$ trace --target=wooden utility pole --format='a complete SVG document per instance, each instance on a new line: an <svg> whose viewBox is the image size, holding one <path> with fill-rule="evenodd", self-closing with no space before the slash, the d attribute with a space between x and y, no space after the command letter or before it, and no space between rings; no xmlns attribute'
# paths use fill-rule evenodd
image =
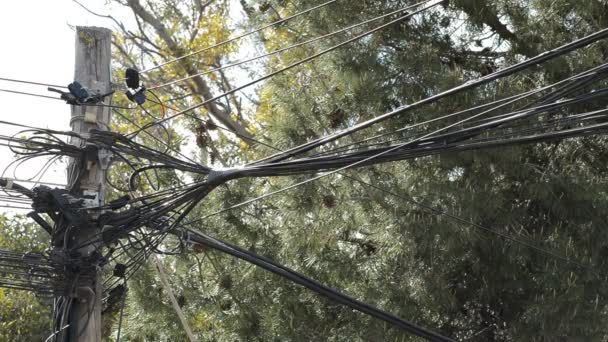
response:
<svg viewBox="0 0 608 342"><path fill-rule="evenodd" d="M111 55L111 31L105 28L89 27L77 27L76 33L75 66L74 80L78 82L92 94L107 94L111 89L110 67ZM73 295L75 297L70 311L67 341L74 342L101 342L101 298L102 294L101 279L98 270L95 274L87 275L89 280L85 282L77 282L77 286ZM82 163L73 159L68 166L68 184L73 185L72 194L86 196L87 206L96 206L104 204L105 190L105 179L110 155L101 149L96 155L87 156ZM90 129L108 130L110 122L110 108L102 106L72 106L70 123L72 131L86 137ZM100 228L91 223L88 227L69 230L69 244L73 246L86 241L100 232ZM79 250L82 259L88 257L101 246L89 245ZM77 145L84 145L83 141L74 137L70 143ZM107 99L104 104L109 104Z"/></svg>

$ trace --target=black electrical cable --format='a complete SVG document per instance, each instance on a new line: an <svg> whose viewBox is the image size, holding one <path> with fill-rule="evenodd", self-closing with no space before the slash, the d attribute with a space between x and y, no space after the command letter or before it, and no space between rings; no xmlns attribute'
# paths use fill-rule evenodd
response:
<svg viewBox="0 0 608 342"><path fill-rule="evenodd" d="M608 122L594 123L595 120L604 118L606 110L584 113L547 121L537 126L527 127L515 122L545 111L554 111L574 102L554 103L560 98L586 84L582 81L565 86L549 98L545 98L543 105L505 114L485 122L471 124L484 113L477 114L453 124L438 129L400 145L321 158L313 158L284 162L275 161L234 171L220 172L174 158L114 134L94 132L85 141L107 148L116 154L149 160L149 164L135 168L134 174L161 167L187 171L207 175L207 180L184 188L171 194L159 196L153 201L142 201L137 215L109 220L110 225L129 232L135 232L133 241L128 237L129 245L138 252L128 262L131 276L150 253L158 253L160 244L171 230L176 229L193 208L216 186L238 176L257 177L308 172L315 170L331 169L331 172L309 181L355 166L369 165L381 161L401 160L407 157L443 152L534 142L600 133L608 130ZM68 155L77 158L84 150L66 144L52 134L47 137L31 139L9 138L11 142L16 141L20 143L14 150L26 154L23 160L39 156ZM325 292L314 283L308 283L309 288L314 288L333 299L353 307L352 298L335 296L332 292ZM391 317L372 310L372 315L392 322L409 331L413 327ZM577 101L588 101L604 94L600 91L577 96ZM260 258L242 251L241 258L250 257L250 262L260 262ZM266 263L267 269L272 266L278 274L289 269ZM558 125L565 122L578 125L571 128L561 129ZM491 131L500 132L498 136L480 136ZM156 232L149 233L145 230L150 226L158 228ZM298 283L307 286L308 279L300 279ZM357 309L367 313L368 308L364 306ZM584 120L589 120L590 124L582 125ZM512 132L503 131L506 129L518 129ZM463 126L454 131L449 131L457 126ZM440 139L448 141L441 145ZM544 131L551 128L559 131Z"/></svg>
<svg viewBox="0 0 608 342"><path fill-rule="evenodd" d="M225 65L202 72L164 83L159 85L155 85L148 88L150 90L159 89L197 77L206 75L215 72L227 69L275 55L284 53L284 52L306 45L323 40L358 27L392 16L427 3L432 0L427 0L391 12L386 14L381 15L365 21L336 30L330 33L326 34L301 42L293 44L289 46L277 49L264 54L243 60L229 63Z"/></svg>
<svg viewBox="0 0 608 342"><path fill-rule="evenodd" d="M385 24L381 25L340 43L289 65L273 72L237 87L199 103L191 106L181 111L156 122L143 126L145 130L151 126L163 123L176 118L200 107L237 92L296 67L309 62L330 52L331 52L386 28L403 21L415 15L430 10L443 2L438 2L424 8L402 16ZM138 133L140 131L136 131L129 134L131 136Z"/></svg>
<svg viewBox="0 0 608 342"><path fill-rule="evenodd" d="M6 78L0 77L0 81L4 81L11 82L27 84L43 86L48 87L63 88L67 88L67 86L56 85L52 84L43 83L31 81L21 80L9 78Z"/></svg>
<svg viewBox="0 0 608 342"><path fill-rule="evenodd" d="M404 132L439 121L469 113L476 110L494 106L485 112L486 114L538 94L554 87L560 87L560 89L571 86L569 82L575 81L578 84L588 85L590 82L594 82L599 78L606 78L605 74L608 69L608 63L604 63L576 75L547 86L537 89L519 94L478 106L441 116L395 130L377 135L334 148L330 150L325 150L312 156L320 156L329 154L333 152L339 152L342 150L384 137ZM549 103L556 100L561 96L567 95L567 93L554 91L538 100L533 101L530 105L537 103Z"/></svg>
<svg viewBox="0 0 608 342"><path fill-rule="evenodd" d="M276 263L268 259L255 254L192 229L184 229L189 235L189 241L197 243L233 256L281 276L295 283L305 287L334 301L347 306L353 309L386 322L411 334L432 341L454 341L453 339L436 333L404 320L398 317L341 293L335 290L286 267Z"/></svg>
<svg viewBox="0 0 608 342"><path fill-rule="evenodd" d="M349 128L322 138L317 139L280 153L275 154L260 160L256 163L264 163L284 160L326 144L391 118L435 102L439 100L479 86L501 78L506 77L521 71L561 56L572 51L577 50L608 37L608 29L604 29L549 51L544 52L537 56L477 79L468 82L411 104L402 106L392 111L358 124Z"/></svg>
<svg viewBox="0 0 608 342"><path fill-rule="evenodd" d="M125 293L124 293L121 301L121 305L119 318L117 332L116 342L120 342L123 317L124 310L126 299L126 281L122 283L125 289Z"/></svg>
<svg viewBox="0 0 608 342"><path fill-rule="evenodd" d="M45 95L38 94L20 91L13 90L7 89L0 89L0 92L12 93L22 95L24 95L36 97L50 99L63 101L61 98Z"/></svg>
<svg viewBox="0 0 608 342"><path fill-rule="evenodd" d="M230 38L226 40L201 49L195 51L174 59L165 62L139 72L140 74L144 74L162 67L167 65L200 53L222 46L246 37L262 31L266 29L286 22L321 8L336 2L338 0L331 0L326 2L295 14L278 20L246 33Z"/></svg>

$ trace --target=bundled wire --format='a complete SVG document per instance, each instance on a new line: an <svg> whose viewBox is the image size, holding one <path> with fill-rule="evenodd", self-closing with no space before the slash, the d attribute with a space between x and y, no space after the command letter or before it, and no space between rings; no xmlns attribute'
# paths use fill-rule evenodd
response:
<svg viewBox="0 0 608 342"><path fill-rule="evenodd" d="M256 163L237 168L218 170L192 163L157 151L137 143L119 134L93 130L88 137L79 137L85 141L84 148L71 147L65 148L63 143L50 140L34 140L34 154L41 153L36 144L44 145L43 153L51 152L65 155L80 156L90 146L104 148L131 165L134 170L130 178L129 187L134 192L138 175L149 170L167 169L199 174L203 179L184 185L129 199L123 205L128 209L101 214L98 225L107 229L87 243L107 242L113 239L120 239L149 226L151 222L168 225L167 231L171 230L214 188L232 179L244 177L263 177L292 175L326 171L330 174L346 169L437 154L543 141L595 134L604 134L606 130L606 110L602 109L580 113L569 113L569 107L583 103L591 103L604 97L608 90L599 90L582 93L570 99L564 99L555 95L563 96L601 79L606 76L605 69L596 69L594 73L585 73L561 83L551 92L528 104L527 108L507 113L500 112L493 117L477 121L485 114L506 108L505 102L475 114L465 119L414 138L408 136L380 143L386 146L364 145L346 151L340 150L334 154L328 149L324 154L287 161ZM232 209L292 188L301 184L296 185L236 205L219 212ZM129 161L130 157L148 161L148 166L138 166ZM100 208L87 207L83 210L101 210L113 208L111 204ZM328 174L307 181L313 181ZM528 94L515 99L520 100ZM75 249L83 247L79 244Z"/></svg>
<svg viewBox="0 0 608 342"><path fill-rule="evenodd" d="M190 241L222 252L246 261L283 277L295 283L305 287L334 301L371 316L386 322L403 330L413 335L424 338L430 341L454 341L450 338L436 333L404 320L398 317L341 293L331 288L277 263L235 246L219 240L207 235L191 229L186 229Z"/></svg>
<svg viewBox="0 0 608 342"><path fill-rule="evenodd" d="M62 294L65 290L67 281L59 271L64 265L57 264L47 257L41 254L35 253L20 253L4 250L0 250L0 287L22 290L32 291L45 296L50 296L58 294Z"/></svg>
<svg viewBox="0 0 608 342"><path fill-rule="evenodd" d="M474 80L469 81L461 85L424 99L411 104L402 106L390 112L377 117L355 125L349 128L285 151L260 160L259 163L274 161L284 160L309 151L369 127L392 118L436 102L440 100L480 86L488 83L514 74L556 58L594 43L608 37L608 28L607 28L549 51L547 51L537 56L487 75Z"/></svg>

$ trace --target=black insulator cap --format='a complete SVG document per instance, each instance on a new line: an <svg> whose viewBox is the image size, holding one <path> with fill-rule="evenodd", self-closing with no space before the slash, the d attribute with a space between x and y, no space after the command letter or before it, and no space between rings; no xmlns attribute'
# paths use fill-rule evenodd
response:
<svg viewBox="0 0 608 342"><path fill-rule="evenodd" d="M140 80L139 73L136 69L132 68L127 68L125 73L126 83L128 88L135 89L139 88L140 84Z"/></svg>

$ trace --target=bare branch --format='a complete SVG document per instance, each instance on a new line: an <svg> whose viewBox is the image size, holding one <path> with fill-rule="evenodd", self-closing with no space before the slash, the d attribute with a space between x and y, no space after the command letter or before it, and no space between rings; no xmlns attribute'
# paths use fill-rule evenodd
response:
<svg viewBox="0 0 608 342"><path fill-rule="evenodd" d="M124 28L123 24L113 17L114 16L108 15L103 15L95 12L91 10L76 0L71 0L74 2L91 14L95 15L95 16L112 20L113 22L121 28Z"/></svg>
<svg viewBox="0 0 608 342"><path fill-rule="evenodd" d="M135 15L154 28L159 37L163 40L174 57L179 57L183 55L184 51L177 43L161 21L151 13L143 7L139 0L126 0ZM245 125L232 119L229 113L219 108L213 101L205 106L208 112L230 129L243 136L250 138L250 134L246 129ZM201 76L192 78L195 85L195 91L204 99L214 98L207 83ZM193 66L185 60L178 61L180 67L190 76L197 73Z"/></svg>

